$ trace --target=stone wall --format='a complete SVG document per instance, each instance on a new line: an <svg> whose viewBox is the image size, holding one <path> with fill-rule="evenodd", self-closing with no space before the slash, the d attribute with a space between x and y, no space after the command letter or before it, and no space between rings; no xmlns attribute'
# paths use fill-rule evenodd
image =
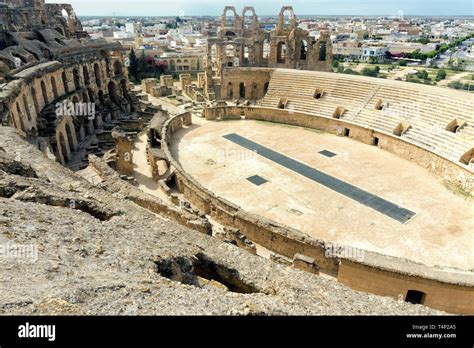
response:
<svg viewBox="0 0 474 348"><path fill-rule="evenodd" d="M459 164L427 150L405 139L401 139L393 135L372 130L353 123L349 121L332 118L315 116L310 114L279 109L256 107L239 107L230 106L226 107L221 107L205 109L204 114L207 120L232 119L242 119L261 120L298 126L317 129L333 134L341 136L344 134L344 129L349 129L350 133L349 137L356 140L370 145L374 143L374 139L378 138L378 146L382 149L409 160L427 169L434 174L457 185L468 192L474 193L474 177L470 170Z"/></svg>
<svg viewBox="0 0 474 348"><path fill-rule="evenodd" d="M266 94L271 76L272 69L249 69L241 68L239 69L228 69L223 72L222 76L220 93L221 92L220 98L229 100L238 99L257 100L263 98Z"/></svg>
<svg viewBox="0 0 474 348"><path fill-rule="evenodd" d="M474 311L474 290L473 286L466 286L459 284L449 284L429 279L392 272L343 259L339 268L338 281L346 285L355 290L362 291L399 299L404 300L408 291L412 289L426 293L423 305L452 313L461 314L472 314Z"/></svg>

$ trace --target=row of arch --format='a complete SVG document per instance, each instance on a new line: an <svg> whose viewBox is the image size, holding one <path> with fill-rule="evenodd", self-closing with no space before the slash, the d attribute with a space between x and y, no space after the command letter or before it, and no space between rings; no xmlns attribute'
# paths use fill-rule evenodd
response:
<svg viewBox="0 0 474 348"><path fill-rule="evenodd" d="M74 84L74 89L71 89L68 80L66 70L63 70L60 77L53 75L48 78L41 79L39 83L39 90L33 85L16 100L14 107L18 117L12 117L12 121L15 128L20 129L26 133L27 128L23 119L22 115L25 115L29 125L33 124L32 128L36 129L34 124L36 118L44 107L60 97L60 95L70 93L82 89L81 72L85 87L91 85L91 78L88 67L85 65L80 68L73 68L72 72ZM113 76L109 68L107 68L107 78L123 76L122 65L120 61L116 60L113 65ZM102 86L103 78L99 64L96 62L93 66L95 85L99 88ZM62 91L59 89L60 83L62 84ZM51 93L48 93L47 85L50 89ZM58 83L57 79L62 80ZM110 66L106 63L106 67ZM112 92L111 94L116 95Z"/></svg>
<svg viewBox="0 0 474 348"><path fill-rule="evenodd" d="M231 81L227 85L227 89L226 93L227 99L232 99L236 98L245 99L250 99L254 100L258 98L259 94L258 93L259 84L255 82L251 84L250 95L248 92L248 88L246 83L244 82L239 83L238 95L237 96L234 90L234 85ZM263 96L268 90L269 82L265 82L263 86Z"/></svg>
<svg viewBox="0 0 474 348"><path fill-rule="evenodd" d="M229 44L224 45L224 54L226 61L226 67L236 67L240 65L240 59L236 49L237 44ZM286 41L279 41L276 47L276 62L280 64L286 63L288 52L288 47ZM296 59L300 61L307 61L309 58L309 44L307 40L301 40L297 49L297 55ZM271 46L269 38L263 41L261 52L262 59L262 63L268 64L271 56ZM247 45L243 45L243 66L251 65L251 50L254 48ZM319 42L318 59L320 61L326 61L327 50L325 41ZM217 44L213 44L211 47L211 61L213 65L216 65L218 61L218 57ZM314 43L312 48L315 48L316 43Z"/></svg>
<svg viewBox="0 0 474 348"><path fill-rule="evenodd" d="M73 152L77 150L79 142L86 137L94 134L96 130L101 129L104 121L108 122L116 119L115 112L109 112L105 114L97 111L93 118L89 119L84 117L72 117L68 115L64 116L57 126L55 138L56 142L52 144L52 150L58 159L62 164L66 164L71 160ZM98 99L103 106L107 103L104 91L101 88L96 95L92 89L88 87L87 92L83 92L82 95L74 95L71 100L75 104L81 102L85 103L94 102ZM107 85L107 92L111 101L118 105L121 103L117 91L117 87L114 81L110 81ZM127 81L124 79L120 81L120 89L123 97L127 97L128 93L127 88ZM105 120L102 118L106 116Z"/></svg>

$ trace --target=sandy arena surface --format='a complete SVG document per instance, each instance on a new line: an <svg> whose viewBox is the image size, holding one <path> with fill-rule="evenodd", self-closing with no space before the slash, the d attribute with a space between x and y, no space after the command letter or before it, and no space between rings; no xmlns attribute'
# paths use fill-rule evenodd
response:
<svg viewBox="0 0 474 348"><path fill-rule="evenodd" d="M447 189L441 180L417 165L373 146L366 145L356 141L308 129L249 120L217 122L206 121L195 117L192 125L173 134L172 151L184 169L208 189L249 211L272 219L330 243L347 245L413 260L430 266L439 265L470 270L474 268L474 205L472 201ZM403 224L264 158L224 138L228 133L235 133L376 195L417 213L407 224ZM254 175L258 175L269 181L261 186L255 186L246 179ZM336 157L328 158L319 154L323 149L336 153Z"/></svg>

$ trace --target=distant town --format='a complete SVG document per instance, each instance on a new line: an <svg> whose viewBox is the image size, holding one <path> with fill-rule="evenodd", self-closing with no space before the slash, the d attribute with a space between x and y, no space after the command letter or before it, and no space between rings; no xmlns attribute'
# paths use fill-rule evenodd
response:
<svg viewBox="0 0 474 348"><path fill-rule="evenodd" d="M333 17L311 16L298 16L299 28L309 31L311 36L319 37L321 31L329 31L333 49L333 70L338 73L362 75L474 91L474 17L406 17L400 13L391 17L357 17L343 16ZM132 69L130 78L138 82L147 77L157 77L163 74L191 73L195 75L203 70L208 38L217 36L221 23L220 17L196 17L178 16L176 17L80 17L85 30L94 38L103 38L108 41L117 41L121 43L128 54L133 53L132 63L136 59L137 67ZM258 18L259 29L271 31L277 26L278 16L263 16Z"/></svg>

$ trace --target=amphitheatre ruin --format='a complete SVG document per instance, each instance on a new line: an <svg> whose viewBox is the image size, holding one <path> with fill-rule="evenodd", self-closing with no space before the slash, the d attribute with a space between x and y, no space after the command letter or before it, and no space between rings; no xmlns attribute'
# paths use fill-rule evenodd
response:
<svg viewBox="0 0 474 348"><path fill-rule="evenodd" d="M88 37L70 5L48 4L41 0L5 0L0 2L0 234L1 314L166 315L182 314L273 315L390 315L474 314L474 98L467 92L359 76L332 74L332 48L329 33L323 31L317 39L301 28L291 6L281 10L277 27L270 32L259 28L254 8L246 6L240 16L232 5L225 7L218 36L209 38L205 68L195 79L185 74L143 80L139 87L129 82L123 47ZM34 252L34 262L20 252L28 245Z"/></svg>

